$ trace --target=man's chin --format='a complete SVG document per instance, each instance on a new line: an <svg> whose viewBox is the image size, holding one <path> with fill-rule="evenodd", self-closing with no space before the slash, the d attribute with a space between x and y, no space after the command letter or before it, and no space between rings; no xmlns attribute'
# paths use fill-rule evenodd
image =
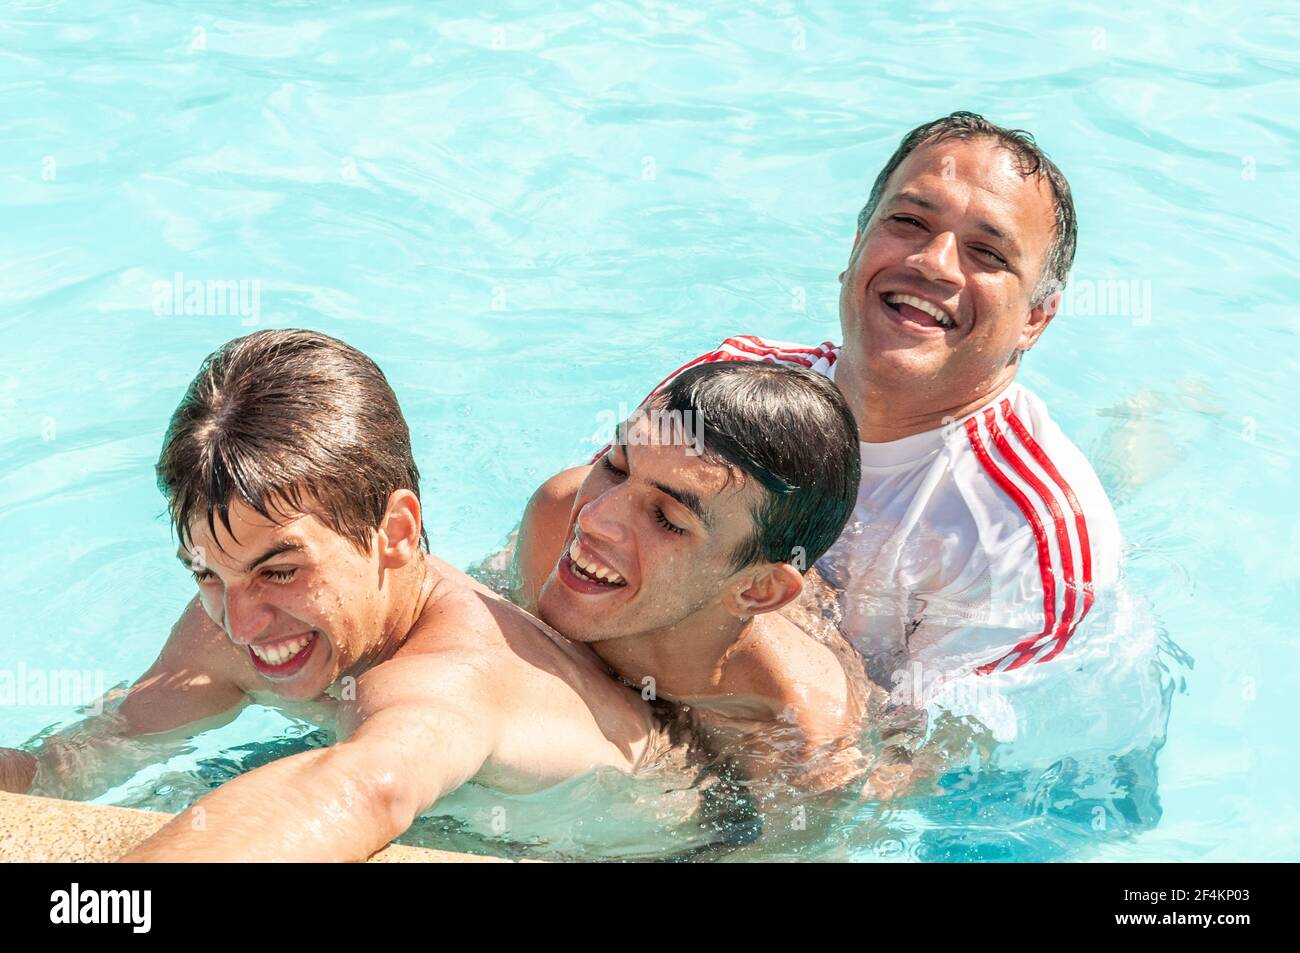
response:
<svg viewBox="0 0 1300 953"><path fill-rule="evenodd" d="M329 680L319 676L303 679L294 679L276 683L269 683L268 687L278 696L289 701L310 701L320 697L334 684L334 680Z"/></svg>
<svg viewBox="0 0 1300 953"><path fill-rule="evenodd" d="M935 353L935 346L929 342L882 342L878 345L868 340L864 347L860 366L869 378L875 381L886 381L901 384L922 384L934 382L942 372L947 352Z"/></svg>
<svg viewBox="0 0 1300 953"><path fill-rule="evenodd" d="M591 620L573 606L565 604L565 594L552 587L560 585L553 580L545 585L539 594L537 610L538 618L570 641L586 643L598 641L606 636L595 630L598 620Z"/></svg>

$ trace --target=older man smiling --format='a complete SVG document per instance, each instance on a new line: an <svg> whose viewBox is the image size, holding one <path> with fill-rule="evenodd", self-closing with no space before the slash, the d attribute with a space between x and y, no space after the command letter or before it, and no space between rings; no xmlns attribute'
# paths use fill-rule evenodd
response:
<svg viewBox="0 0 1300 953"><path fill-rule="evenodd" d="M863 476L853 519L818 567L841 594L844 624L877 680L915 693L965 673L1029 672L1060 656L1101 591L1119 578L1120 536L1113 510L1091 466L1049 416L1043 401L1015 380L1024 354L1033 348L1055 315L1076 248L1076 219L1068 182L1027 133L1002 128L973 113L957 112L911 130L880 172L861 214L847 266L840 276L841 345L799 346L748 336L733 337L679 369L713 361L760 360L808 367L834 380L857 417ZM586 466L553 476L534 496L533 510L567 513ZM534 558L535 544L520 547L518 560Z"/></svg>

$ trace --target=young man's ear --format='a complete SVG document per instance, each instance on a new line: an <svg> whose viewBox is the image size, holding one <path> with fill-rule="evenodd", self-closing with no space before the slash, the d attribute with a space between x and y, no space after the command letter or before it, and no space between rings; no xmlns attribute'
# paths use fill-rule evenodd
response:
<svg viewBox="0 0 1300 953"><path fill-rule="evenodd" d="M733 615L739 618L748 618L761 614L778 610L799 596L803 583L803 576L792 566L786 563L768 564L745 571L723 594L723 606Z"/></svg>
<svg viewBox="0 0 1300 953"><path fill-rule="evenodd" d="M400 568L416 558L420 550L422 518L420 503L413 491L401 488L390 495L388 505L377 532L377 544L381 567L393 569Z"/></svg>

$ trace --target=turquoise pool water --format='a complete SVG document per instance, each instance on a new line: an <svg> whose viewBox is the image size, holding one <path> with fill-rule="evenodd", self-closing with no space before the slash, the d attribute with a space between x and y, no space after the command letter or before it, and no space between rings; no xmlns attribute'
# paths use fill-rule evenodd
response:
<svg viewBox="0 0 1300 953"><path fill-rule="evenodd" d="M84 3L9 3L0 15L0 329L0 670L92 670L109 685L136 677L151 661L193 585L177 567L151 472L167 417L204 354L253 327L311 326L348 339L384 366L411 421L433 549L463 567L499 545L538 481L589 452L603 412L636 400L667 371L734 332L812 343L837 338L836 285L870 181L906 128L959 107L1032 130L1072 180L1082 228L1071 310L1053 324L1021 374L1102 473L1127 536L1130 604L1098 619L1133 645L1162 644L1154 667L1077 709L1143 725L1153 742L1145 754L1102 757L1115 777L1143 777L1141 797L1111 797L1115 778L1086 779L1071 759L956 778L926 803L845 808L830 833L800 856L885 860L913 858L1296 859L1300 854L1300 780L1288 711L1300 688L1297 641L1297 334L1295 222L1300 211L1300 17L1283 4L982 5L976 14L953 4L713 4L705 14L685 5L596 3L544 15L507 3L468 15L456 6ZM307 729L255 708L184 756L102 799L167 806L196 795L250 741L270 752ZM0 706L0 744L75 718L71 704ZM185 313L184 283L232 282L232 307ZM453 825L432 826L420 843L487 847ZM1061 712L1039 699L1043 740ZM1105 801L1106 830L1089 822Z"/></svg>

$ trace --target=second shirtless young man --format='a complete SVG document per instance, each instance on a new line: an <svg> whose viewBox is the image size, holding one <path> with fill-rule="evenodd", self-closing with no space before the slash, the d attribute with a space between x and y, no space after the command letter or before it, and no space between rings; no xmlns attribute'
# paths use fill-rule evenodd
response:
<svg viewBox="0 0 1300 953"><path fill-rule="evenodd" d="M842 532L860 478L853 417L832 384L818 375L765 364L756 372L747 362L703 366L686 371L658 391L619 430L597 463L565 471L542 486L530 502L520 528L511 571L512 599L573 640L586 643L621 676L684 708L707 749L733 751L732 760L750 783L778 781L805 793L836 788L862 768L859 751L850 742L860 725L868 687L857 655L825 616L833 609L833 596L813 571L805 589L804 572Z"/></svg>

